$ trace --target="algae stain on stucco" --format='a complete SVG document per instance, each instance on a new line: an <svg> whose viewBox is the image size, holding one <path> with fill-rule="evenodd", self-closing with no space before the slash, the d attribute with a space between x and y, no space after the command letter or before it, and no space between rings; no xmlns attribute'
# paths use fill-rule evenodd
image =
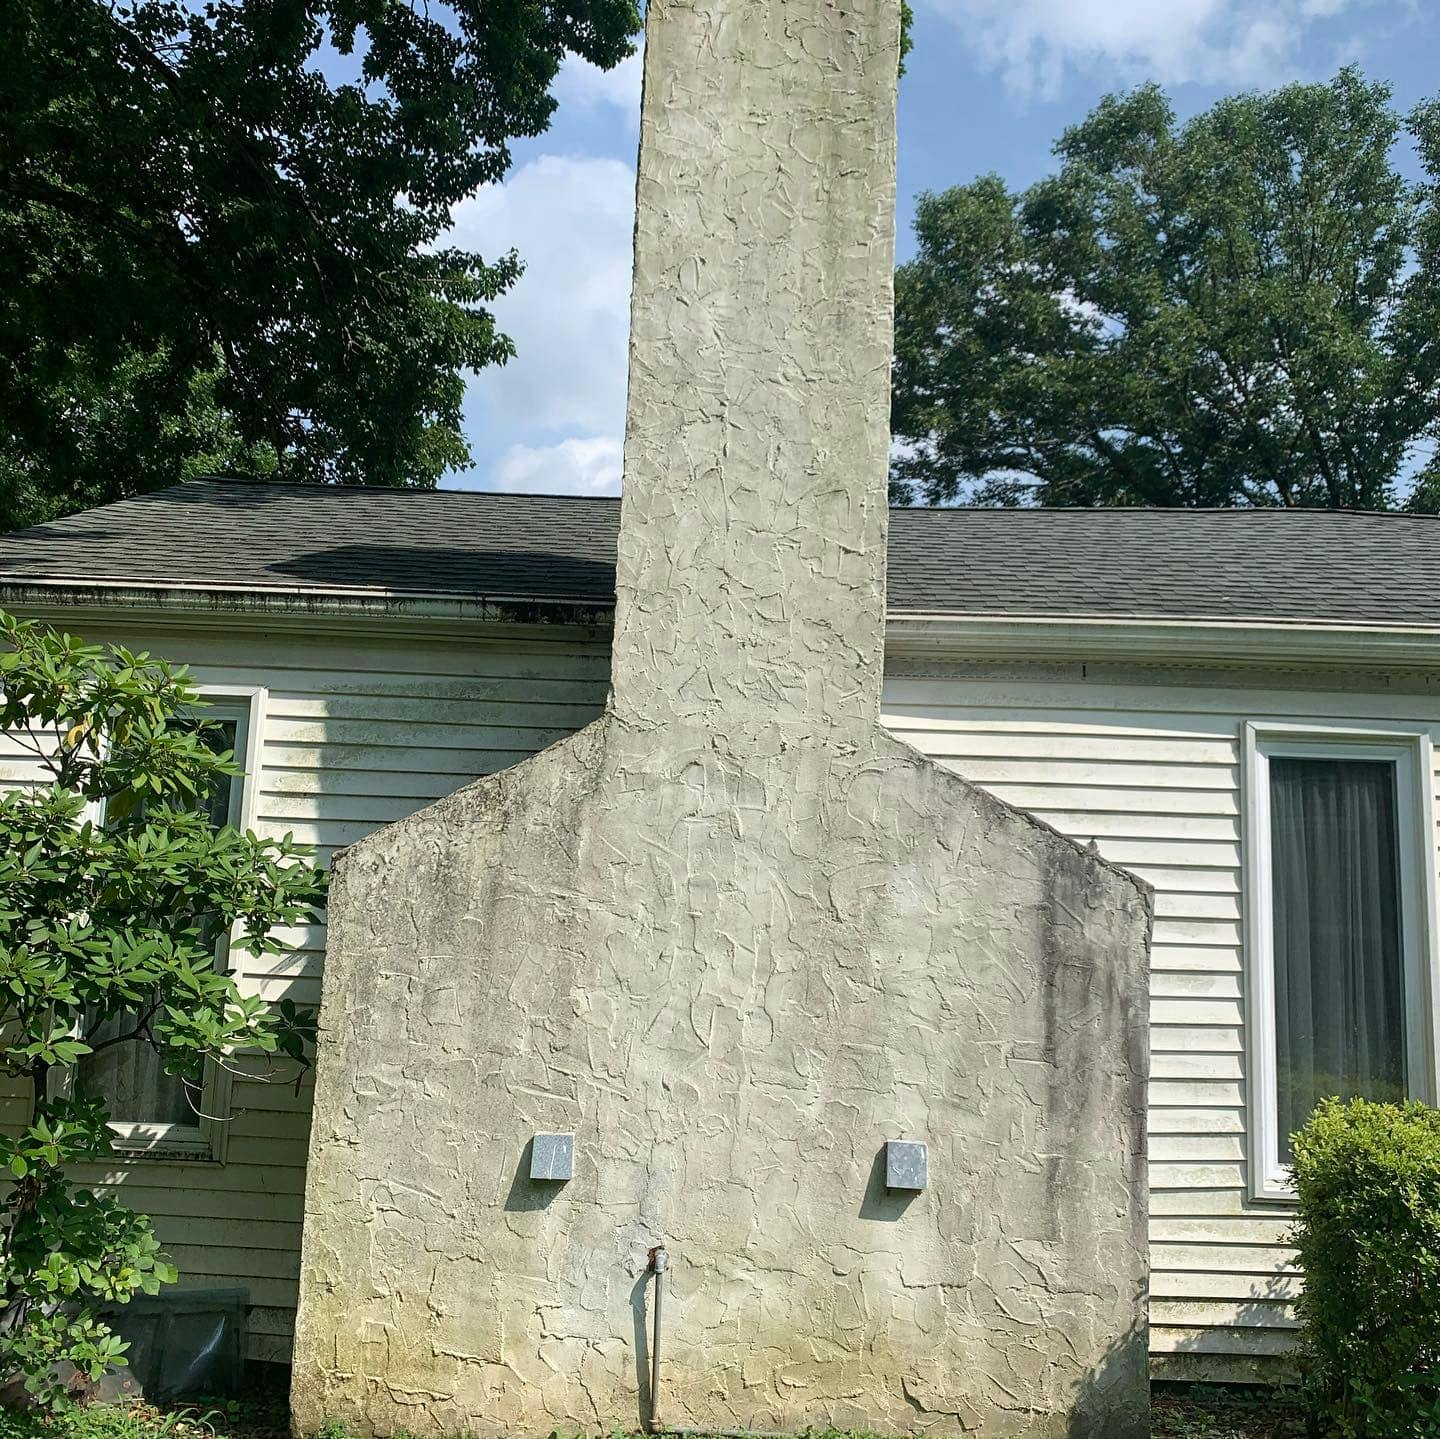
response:
<svg viewBox="0 0 1440 1439"><path fill-rule="evenodd" d="M370 1432L627 1428L645 1417L644 1256L662 1239L674 1257L665 1376L671 1422L780 1429L820 1426L1123 1438L1145 1432L1143 1104L1149 894L1131 878L927 761L877 724L882 663L898 4L891 0L675 0L648 13L630 393L611 699L604 718L514 769L489 777L355 845L337 864L332 894L294 1379L296 1427L338 1417ZM928 1141L931 1187L906 1203L876 1184L879 1146L901 1136ZM575 1179L539 1192L523 1173L531 1134L574 1131Z"/></svg>

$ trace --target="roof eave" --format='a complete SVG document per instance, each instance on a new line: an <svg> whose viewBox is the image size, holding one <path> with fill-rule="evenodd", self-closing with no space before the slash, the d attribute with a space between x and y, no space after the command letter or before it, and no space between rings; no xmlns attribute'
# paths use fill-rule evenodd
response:
<svg viewBox="0 0 1440 1439"><path fill-rule="evenodd" d="M1032 659L1036 658L1247 665L1363 666L1367 668L1440 667L1440 626L1348 623L1333 620L1131 616L1122 617L1067 614L1021 616L890 611L887 623L887 656L941 659Z"/></svg>
<svg viewBox="0 0 1440 1439"><path fill-rule="evenodd" d="M888 659L1055 659L1228 664L1440 668L1440 626L1350 624L1328 620L1130 616L1125 617L1061 614L1018 616L891 610L886 621ZM357 588L151 585L0 576L0 606L68 620L119 610L173 624L200 623L219 614L283 625L403 628L422 626L429 633L536 628L600 638L613 624L613 604L596 600L406 592Z"/></svg>
<svg viewBox="0 0 1440 1439"><path fill-rule="evenodd" d="M76 616L119 611L178 624L201 622L216 615L263 620L267 625L332 621L348 627L355 625L422 623L426 626L557 628L595 632L609 630L613 616L612 603L582 599L538 599L530 596L422 593L353 587L215 586L25 578L0 575L0 608L20 608L31 614Z"/></svg>

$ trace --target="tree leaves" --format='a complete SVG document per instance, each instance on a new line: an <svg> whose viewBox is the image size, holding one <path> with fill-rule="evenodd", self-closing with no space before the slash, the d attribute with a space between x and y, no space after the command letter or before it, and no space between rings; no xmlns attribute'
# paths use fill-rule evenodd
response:
<svg viewBox="0 0 1440 1439"><path fill-rule="evenodd" d="M30 1083L34 1098L33 1120L17 1138L0 1138L0 1166L13 1180L0 1227L0 1359L21 1370L44 1403L64 1398L49 1377L61 1358L96 1376L121 1356L92 1307L155 1291L175 1277L145 1219L71 1184L65 1167L112 1152L106 1104L84 1092L82 1060L120 1044L146 1044L159 1053L165 1071L199 1086L207 1065L228 1064L237 1053L283 1055L297 1076L307 1063L314 1018L287 1001L273 1007L241 990L217 960L217 942L228 934L232 947L256 954L285 953L279 929L313 921L323 900L324 877L290 836L272 840L215 823L203 802L217 780L240 771L203 718L203 702L184 671L121 647L104 649L0 613L0 726L32 756L46 781L0 793L0 1071Z"/></svg>
<svg viewBox="0 0 1440 1439"><path fill-rule="evenodd" d="M458 0L415 7L402 0L214 0L202 8L169 0L15 0L0 9L0 310L0 528L6 529L217 470L300 479L424 487L469 458L460 427L465 371L503 362L514 350L487 308L521 272L516 255L479 255L443 243L455 202L509 170L511 138L542 133L555 106L549 88L567 53L608 68L629 53L640 20L635 0ZM352 78L327 80L318 59L327 45L354 59Z"/></svg>
<svg viewBox="0 0 1440 1439"><path fill-rule="evenodd" d="M897 497L1001 503L1384 507L1400 499L1402 482L1440 426L1440 245L1435 203L1440 116L1424 106L1405 121L1427 167L1424 182L1408 186L1390 160L1402 124L1384 88L1349 68L1330 82L1231 97L1180 127L1158 87L1108 98L1058 142L1059 171L1016 197L994 176L920 200L916 223L919 255L898 271L893 430L899 443L893 475Z"/></svg>

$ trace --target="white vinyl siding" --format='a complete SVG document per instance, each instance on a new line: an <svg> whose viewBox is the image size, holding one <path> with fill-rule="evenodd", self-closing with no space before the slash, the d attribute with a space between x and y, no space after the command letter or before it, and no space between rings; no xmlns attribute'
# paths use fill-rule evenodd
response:
<svg viewBox="0 0 1440 1439"><path fill-rule="evenodd" d="M1291 1220L1289 1207L1252 1199L1249 1159L1249 1065L1247 1061L1242 742L1247 721L1275 728L1302 719L1359 730L1400 728L1422 736L1440 735L1440 698L1419 678L1408 684L1372 676L1368 693L1354 674L1329 681L1308 675L1229 674L1108 667L892 663L885 690L883 721L899 736L953 769L1136 873L1156 887L1151 986L1150 1195L1152 1256L1151 1344L1156 1376L1244 1378L1257 1362L1291 1347L1298 1279L1283 1239ZM1433 834L1422 862L1434 873Z"/></svg>
<svg viewBox="0 0 1440 1439"><path fill-rule="evenodd" d="M1150 1113L1152 1279L1151 1342L1157 1375L1239 1377L1291 1345L1296 1279L1284 1241L1286 1208L1253 1201L1248 1186L1246 979L1244 962L1242 726L1303 720L1440 735L1440 688L1419 677L1274 675L1050 664L926 664L894 659L886 679L883 718L903 739L1155 885ZM190 665L201 682L266 690L253 795L255 828L317 844L322 858L483 774L498 771L578 729L601 713L608 679L608 647L553 629L493 640L479 626L430 636L363 637L338 625L255 632L221 619L214 627L104 626L75 618L68 624L89 639L115 638ZM246 1287L251 1293L251 1353L256 1359L288 1360L296 1296L310 1092L285 1083L236 1082L224 1165L149 1159L118 1162L89 1176L121 1187L129 1203L153 1216L188 1285ZM318 1002L324 930L317 926L291 931L296 953L259 962L240 956L243 984L268 998ZM37 768L10 739L0 738L0 783L32 779ZM0 1122L22 1122L27 1108L16 1095L0 1095Z"/></svg>
<svg viewBox="0 0 1440 1439"><path fill-rule="evenodd" d="M536 638L488 642L482 636L353 638L301 630L255 635L137 625L111 627L71 619L67 625L91 641L117 640L188 665L205 686L262 688L266 693L245 800L256 832L311 842L327 863L337 849L486 773L505 768L587 724L602 711L608 683L608 648L548 630ZM181 1273L182 1286L245 1288L250 1295L250 1355L257 1360L288 1361L296 1302L311 1093L308 1081L297 1092L286 1065L275 1065L269 1082L234 1081L221 1163L171 1158L128 1158L81 1172L90 1183L116 1185L132 1207L149 1214ZM242 987L271 999L319 1002L323 928L314 925L285 933L296 952L262 959L233 954ZM39 771L12 739L0 741L0 784L30 781ZM14 1094L0 1097L0 1121L25 1122L29 1105Z"/></svg>

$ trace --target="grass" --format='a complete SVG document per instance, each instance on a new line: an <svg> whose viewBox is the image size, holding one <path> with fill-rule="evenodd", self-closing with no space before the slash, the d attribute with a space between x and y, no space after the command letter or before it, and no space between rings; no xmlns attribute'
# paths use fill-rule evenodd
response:
<svg viewBox="0 0 1440 1439"><path fill-rule="evenodd" d="M0 1411L0 1439L289 1439L289 1421L283 1392L267 1391L242 1399L219 1400L172 1406L96 1404L49 1423L12 1411ZM1304 1425L1294 1409L1266 1392L1197 1387L1186 1389L1157 1389L1153 1404L1152 1439L1305 1439ZM333 1424L316 1439L351 1439L343 1426ZM817 1436L813 1439L867 1439L864 1435Z"/></svg>
<svg viewBox="0 0 1440 1439"><path fill-rule="evenodd" d="M267 1393L243 1399L216 1399L161 1407L140 1403L92 1404L50 1420L14 1410L0 1410L0 1439L289 1439L288 1410L283 1393Z"/></svg>

